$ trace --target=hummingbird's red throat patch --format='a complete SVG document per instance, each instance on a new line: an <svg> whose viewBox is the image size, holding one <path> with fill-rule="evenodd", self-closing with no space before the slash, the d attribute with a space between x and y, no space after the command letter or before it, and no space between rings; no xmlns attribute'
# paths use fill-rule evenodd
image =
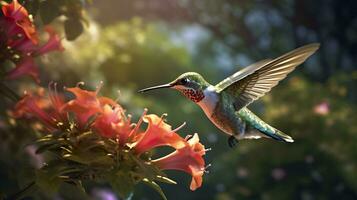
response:
<svg viewBox="0 0 357 200"><path fill-rule="evenodd" d="M205 97L203 91L201 90L196 90L198 91L191 89L185 89L183 90L182 91L182 92L186 97L190 99L196 103L200 102Z"/></svg>

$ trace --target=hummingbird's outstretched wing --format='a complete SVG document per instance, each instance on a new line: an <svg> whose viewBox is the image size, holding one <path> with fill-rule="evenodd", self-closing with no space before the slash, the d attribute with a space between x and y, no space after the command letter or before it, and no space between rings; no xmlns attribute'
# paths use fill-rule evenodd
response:
<svg viewBox="0 0 357 200"><path fill-rule="evenodd" d="M296 49L277 58L273 60L264 60L253 64L243 69L222 81L215 86L217 88L217 92L228 91L236 96L235 107L237 111L244 107L248 105L268 92L275 86L300 64L302 63L318 49L320 45L317 43L313 43Z"/></svg>
<svg viewBox="0 0 357 200"><path fill-rule="evenodd" d="M234 83L253 73L271 61L271 59L265 59L255 63L248 65L250 66L245 67L239 71L228 77L219 83L215 86L218 90L218 92L222 91L223 90Z"/></svg>

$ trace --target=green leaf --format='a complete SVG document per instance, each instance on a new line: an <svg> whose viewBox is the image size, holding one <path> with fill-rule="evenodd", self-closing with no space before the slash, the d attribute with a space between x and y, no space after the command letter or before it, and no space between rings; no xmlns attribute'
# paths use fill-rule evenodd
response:
<svg viewBox="0 0 357 200"><path fill-rule="evenodd" d="M84 151L84 152L77 149L77 151L63 155L63 158L67 160L73 161L78 163L87 165L106 166L111 166L115 163L113 163L113 159L109 156L108 157L107 153L100 149L92 149L92 151Z"/></svg>
<svg viewBox="0 0 357 200"><path fill-rule="evenodd" d="M84 29L82 22L81 23L80 19L72 18L68 18L65 22L64 24L65 32L67 40L71 40L70 41L74 40L80 35L81 35Z"/></svg>
<svg viewBox="0 0 357 200"><path fill-rule="evenodd" d="M70 168L70 167L64 169L59 172L61 173L59 174L66 175L77 173L83 172L85 170L84 168L80 168L79 166L75 167Z"/></svg>
<svg viewBox="0 0 357 200"><path fill-rule="evenodd" d="M154 189L159 193L162 198L162 199L167 200L167 199L164 193L159 185L153 181L149 180L145 178L141 181L144 181L142 182Z"/></svg>
<svg viewBox="0 0 357 200"><path fill-rule="evenodd" d="M113 190L118 193L119 196L124 199L128 199L132 194L134 189L134 182L130 176L130 175L131 174L120 171L114 175L108 175L109 182L112 187Z"/></svg>
<svg viewBox="0 0 357 200"><path fill-rule="evenodd" d="M82 183L82 181L78 180L79 181L74 181L75 184L78 189L84 194L86 194L86 191Z"/></svg>
<svg viewBox="0 0 357 200"><path fill-rule="evenodd" d="M42 20L45 25L50 23L57 17L61 15L60 8L60 7L58 4L57 0L45 0L47 1L42 1L40 4L40 8L39 12Z"/></svg>
<svg viewBox="0 0 357 200"><path fill-rule="evenodd" d="M72 181L72 183L82 190L83 190L81 183L79 180L71 180L71 176L78 177L78 175L83 173L84 170L86 170L86 167L81 165L74 165L59 159L55 159L57 160L52 160L48 162L48 164L44 166L40 169L36 171L36 184L43 189L43 190L48 191L51 193L55 193L58 191L60 184L65 182L70 183L67 181Z"/></svg>
<svg viewBox="0 0 357 200"><path fill-rule="evenodd" d="M178 183L173 180L167 177L158 175L156 177L156 181L157 180L164 183L172 184L176 184Z"/></svg>
<svg viewBox="0 0 357 200"><path fill-rule="evenodd" d="M134 155L130 155L130 157L136 164L139 168L139 173L145 175L144 177L149 178L147 179L153 180L157 178L157 176L159 176L163 177L166 175L161 171L156 167L157 166L150 164L146 164L148 163L144 162L140 159L139 159Z"/></svg>
<svg viewBox="0 0 357 200"><path fill-rule="evenodd" d="M40 154L46 151L48 151L52 149L55 149L61 146L62 145L57 143L59 142L50 142L52 143L48 143L38 146L40 147L36 150L36 154Z"/></svg>
<svg viewBox="0 0 357 200"><path fill-rule="evenodd" d="M0 83L0 93L4 95L6 97L10 99L15 102L19 101L20 100L20 96L16 94L17 93L13 91L13 90L3 83Z"/></svg>
<svg viewBox="0 0 357 200"><path fill-rule="evenodd" d="M44 170L41 170L41 169L36 172L36 185L43 189L42 190L51 193L49 194L53 194L57 192L62 181L61 180L61 179L56 176L54 176L50 173Z"/></svg>

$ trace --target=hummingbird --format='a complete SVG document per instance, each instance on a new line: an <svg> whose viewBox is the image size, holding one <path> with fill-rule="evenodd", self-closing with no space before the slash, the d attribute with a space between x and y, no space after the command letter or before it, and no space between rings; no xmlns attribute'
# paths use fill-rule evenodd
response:
<svg viewBox="0 0 357 200"><path fill-rule="evenodd" d="M247 108L249 104L258 99L267 93L299 65L311 56L321 46L317 43L312 43L293 50L281 56L274 59L265 59L252 64L242 69L215 85L212 85L203 78L199 73L193 72L187 72L179 76L174 80L166 84L155 86L140 90L141 93L153 90L165 88L171 88L179 91L186 97L201 107L207 117L215 126L228 135L228 145L231 147L235 146L239 140L246 139L270 138L284 142L294 142L293 138L265 122Z"/></svg>

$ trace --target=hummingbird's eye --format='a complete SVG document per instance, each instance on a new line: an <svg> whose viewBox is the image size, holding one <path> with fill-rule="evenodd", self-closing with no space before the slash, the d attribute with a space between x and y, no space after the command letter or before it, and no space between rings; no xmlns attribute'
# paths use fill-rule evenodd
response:
<svg viewBox="0 0 357 200"><path fill-rule="evenodd" d="M190 81L189 80L188 78L185 78L181 79L181 84L185 85L186 84Z"/></svg>

